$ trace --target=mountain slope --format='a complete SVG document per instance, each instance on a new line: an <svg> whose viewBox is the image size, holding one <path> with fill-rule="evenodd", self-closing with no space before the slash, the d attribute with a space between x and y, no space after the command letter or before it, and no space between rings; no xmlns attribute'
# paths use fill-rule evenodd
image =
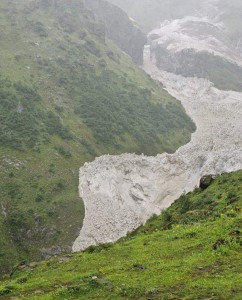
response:
<svg viewBox="0 0 242 300"><path fill-rule="evenodd" d="M150 46L146 45L144 53L144 69L154 79L162 83L169 93L181 101L188 114L192 117L197 127L196 131L192 136L191 141L178 149L175 153L152 156L129 154L114 156L109 155L100 157L80 168L79 179L79 192L85 204L85 217L80 234L73 245L73 251L83 250L88 246L99 243L114 242L147 221L154 213L158 213L163 209L168 207L185 192L190 192L195 188L203 175L210 174L215 175L242 169L242 141L241 137L242 121L242 93L227 91L227 92L216 89L213 84L206 79L188 78L166 72L158 68L151 59Z"/></svg>
<svg viewBox="0 0 242 300"><path fill-rule="evenodd" d="M101 2L96 0L89 1L87 0L84 4L91 10L95 20L104 24L107 37L114 41L119 47L121 49L132 57L132 58L137 64L142 65L143 59L143 49L146 42L146 36L129 18L124 12L117 7L109 4L108 2L104 1Z"/></svg>
<svg viewBox="0 0 242 300"><path fill-rule="evenodd" d="M180 1L174 0L172 1L158 0L151 4L148 0L135 1L125 0L127 1L109 0L122 8L133 18L138 22L142 28L148 32L151 31L149 35L152 46L153 56L156 60L159 67L166 71L188 77L206 78L213 82L217 88L224 90L229 90L242 91L242 34L241 30L242 22L242 6L241 1L236 0L232 1L224 0L219 0L215 1L211 0L202 1L186 0L181 5Z"/></svg>
<svg viewBox="0 0 242 300"><path fill-rule="evenodd" d="M232 42L227 29L217 20L215 21L204 16L199 17L189 17L189 16L171 21L166 21L161 24L160 27L150 32L149 37L152 50L152 55L157 64L162 70L188 77L208 78L216 87L222 90L227 90L242 91L242 57L240 49Z"/></svg>
<svg viewBox="0 0 242 300"><path fill-rule="evenodd" d="M152 219L145 225L126 238L113 245L101 245L97 247L91 247L83 253L57 257L39 265L34 263L27 265L19 265L11 275L11 280L7 280L0 285L0 294L3 300L13 298L18 299L176 299L219 299L223 300L232 299L240 299L241 291L241 243L242 171L221 175L214 180L210 177L205 177L201 182L200 188L176 201L170 208L159 216Z"/></svg>
<svg viewBox="0 0 242 300"><path fill-rule="evenodd" d="M107 36L111 26L103 21L103 6L109 5L101 1L87 1L96 7L95 14L84 1L60 1L41 0L7 1L0 2L1 43L0 56L0 216L0 272L8 270L19 260L42 259L63 251L69 251L81 228L84 212L83 204L78 194L78 170L81 165L104 153L113 153L132 152L154 154L164 151L173 151L180 145L188 141L194 128L192 121L187 117L181 104L164 91L141 70ZM143 40L143 35L137 28L130 30L123 28L127 38L132 41ZM114 12L121 25L126 22L127 16L115 8ZM140 58L140 49L136 48ZM128 26L133 29L131 21ZM98 3L101 11L99 16Z"/></svg>

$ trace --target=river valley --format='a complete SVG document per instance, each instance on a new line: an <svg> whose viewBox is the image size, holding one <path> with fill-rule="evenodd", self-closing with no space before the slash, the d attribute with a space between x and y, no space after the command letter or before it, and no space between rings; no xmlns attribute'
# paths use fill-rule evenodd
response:
<svg viewBox="0 0 242 300"><path fill-rule="evenodd" d="M201 176L209 174L219 174L242 169L242 93L231 91L223 91L218 89L207 79L192 77L185 77L166 72L157 67L155 59L150 52L150 46L146 45L144 52L144 70L155 80L160 82L171 95L181 101L187 113L195 122L197 129L189 143L181 147L173 154L162 154L155 157L140 156L133 154L125 154L117 156L106 155L95 159L92 163L87 163L80 168L79 181L79 192L85 204L85 217L82 229L73 246L73 251L80 251L91 245L102 243L114 242L147 221L152 215L157 214L169 206L184 193L192 191L199 183Z"/></svg>

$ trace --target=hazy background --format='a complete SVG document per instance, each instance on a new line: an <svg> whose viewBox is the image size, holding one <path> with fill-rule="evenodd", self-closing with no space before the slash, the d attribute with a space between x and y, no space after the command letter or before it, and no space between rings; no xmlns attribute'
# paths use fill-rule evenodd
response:
<svg viewBox="0 0 242 300"><path fill-rule="evenodd" d="M136 20L139 25L147 32L151 30L155 27L162 21L166 19L175 19L184 17L185 15L204 14L216 14L216 8L218 8L217 14L222 13L221 18L230 32L232 38L237 38L242 36L241 30L242 22L242 0L205 0L201 1L193 0L183 0L185 1L177 0L107 0L123 9L129 14L129 16ZM211 5L215 7L215 9L211 9Z"/></svg>

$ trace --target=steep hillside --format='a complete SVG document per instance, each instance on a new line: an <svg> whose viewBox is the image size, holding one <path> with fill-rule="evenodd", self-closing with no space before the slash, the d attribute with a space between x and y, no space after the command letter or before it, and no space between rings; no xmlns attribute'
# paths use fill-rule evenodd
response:
<svg viewBox="0 0 242 300"><path fill-rule="evenodd" d="M20 260L39 259L64 251L69 251L80 230L84 213L82 201L78 195L78 169L85 162L105 153L116 153L131 152L153 154L164 151L171 152L190 139L190 133L195 129L193 123L186 115L180 103L163 90L140 69L108 37L115 36L115 26L104 18L105 11L102 6L109 7L109 16L112 10L120 25L127 24L127 15L102 1L70 1L37 0L9 1L3 0L0 4L0 33L1 41L0 58L0 232L0 273L4 271ZM137 41L144 41L143 34L129 22L123 32L129 41L130 48L126 45L126 51L131 55ZM132 57L136 61L140 59L140 45L136 53L138 57ZM92 3L96 8L89 10Z"/></svg>
<svg viewBox="0 0 242 300"><path fill-rule="evenodd" d="M92 12L94 17L98 22L102 22L104 24L107 37L114 41L119 47L121 49L132 57L132 58L137 64L142 65L143 61L143 49L146 42L146 36L129 18L122 10L115 6L110 5L108 2L95 0L90 1L86 0L85 4Z"/></svg>
<svg viewBox="0 0 242 300"><path fill-rule="evenodd" d="M6 280L0 284L0 294L3 299L155 299L183 299L198 300L202 299L237 300L241 298L241 256L242 180L242 171L234 173L221 175L214 180L210 177L203 178L200 185L194 192L182 197L160 216L152 218L148 223L124 239L113 245L109 244L96 247L91 247L82 253L56 257L44 263L20 264L11 274L11 280Z"/></svg>
<svg viewBox="0 0 242 300"><path fill-rule="evenodd" d="M142 28L148 32L152 30L149 43L153 45L153 55L161 69L188 77L206 78L213 82L218 89L242 91L242 34L241 30L242 22L242 6L241 1L235 0L234 1L222 0L215 1L211 0L198 1L190 0L186 0L182 2L175 0L171 1L159 0L152 4L147 0L135 1L125 0L127 1L109 0L124 9Z"/></svg>
<svg viewBox="0 0 242 300"><path fill-rule="evenodd" d="M216 87L222 90L229 90L242 91L242 58L241 51L232 41L228 33L227 28L224 28L222 24L215 20L207 18L206 16L196 17L190 17L188 16L181 19L177 19L172 21L165 21L156 29L150 32L149 37L152 55L157 64L161 69L172 73L179 74L186 77L193 77L206 78L215 84Z"/></svg>
<svg viewBox="0 0 242 300"><path fill-rule="evenodd" d="M80 251L91 245L99 243L114 242L147 221L154 213L158 213L163 209L168 207L185 192L190 192L195 188L203 175L210 174L215 175L235 171L242 169L242 141L241 137L242 123L242 93L218 90L208 79L188 78L163 71L157 67L151 59L150 46L146 45L144 53L144 69L153 79L162 83L170 94L179 99L189 115L195 122L197 128L189 143L179 148L175 153L169 154L165 153L155 156L128 154L113 156L108 155L100 157L80 168L79 183L79 192L85 204L85 216L82 229L73 246L73 251Z"/></svg>

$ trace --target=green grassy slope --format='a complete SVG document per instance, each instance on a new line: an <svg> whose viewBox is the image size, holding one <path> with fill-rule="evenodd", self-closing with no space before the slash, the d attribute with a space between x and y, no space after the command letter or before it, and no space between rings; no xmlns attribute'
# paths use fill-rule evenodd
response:
<svg viewBox="0 0 242 300"><path fill-rule="evenodd" d="M117 244L92 247L82 253L57 257L41 264L19 265L11 275L11 280L6 279L0 285L0 294L3 299L62 299L189 299L193 300L208 299L231 300L241 299L242 286L241 281L241 252L242 184L242 171L229 174L225 174L216 178L206 190L196 189L194 192L180 198L166 211L159 216L155 217L128 237L121 240Z"/></svg>
<svg viewBox="0 0 242 300"><path fill-rule="evenodd" d="M78 170L81 165L97 156L105 153L116 154L127 152L154 154L166 151L171 152L190 139L190 134L195 128L179 102L174 99L154 82L105 36L103 25L97 22L91 12L85 8L83 1L73 1L69 4L62 0L54 1L38 0L10 1L2 0L0 4L0 132L0 273L10 269L12 265L21 260L37 260L64 251L69 251L82 225L84 210L82 201L78 195Z"/></svg>

